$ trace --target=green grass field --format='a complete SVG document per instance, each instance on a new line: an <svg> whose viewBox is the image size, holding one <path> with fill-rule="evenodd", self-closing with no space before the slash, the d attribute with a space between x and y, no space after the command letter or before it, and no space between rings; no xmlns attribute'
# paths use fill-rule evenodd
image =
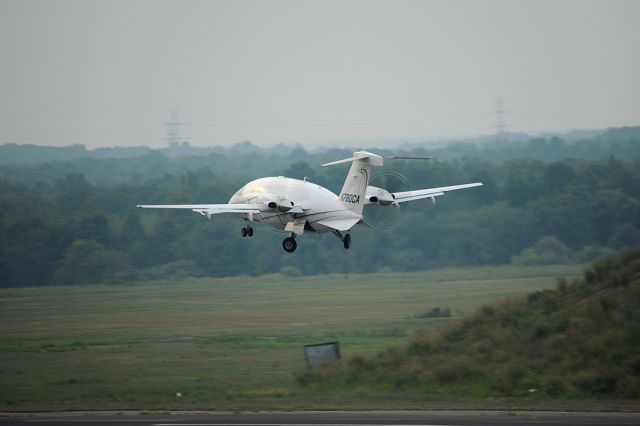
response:
<svg viewBox="0 0 640 426"><path fill-rule="evenodd" d="M0 290L0 411L94 409L137 409L148 410L187 409L424 408L428 401L430 408L455 408L456 402L430 401L426 396L404 395L374 397L370 396L309 393L295 385L294 371L304 368L303 345L339 340L343 355L372 354L391 345L404 344L415 330L438 326L448 319L419 317L435 307L450 308L455 318L495 299L521 296L535 290L555 286L557 277L581 274L580 265L539 268L516 267L448 269L417 273L288 277L281 276L189 279L183 281L111 286L104 285Z"/></svg>

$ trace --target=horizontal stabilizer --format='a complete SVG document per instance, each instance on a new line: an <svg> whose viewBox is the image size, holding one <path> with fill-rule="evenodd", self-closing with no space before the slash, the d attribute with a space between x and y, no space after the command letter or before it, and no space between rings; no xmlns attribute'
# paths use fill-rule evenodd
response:
<svg viewBox="0 0 640 426"><path fill-rule="evenodd" d="M350 158L335 161L323 164L320 166L330 166L345 163L347 163L359 160L368 160L368 163L374 166L383 166L383 157L379 156L379 155L364 151L357 151L359 152L354 152L352 157Z"/></svg>

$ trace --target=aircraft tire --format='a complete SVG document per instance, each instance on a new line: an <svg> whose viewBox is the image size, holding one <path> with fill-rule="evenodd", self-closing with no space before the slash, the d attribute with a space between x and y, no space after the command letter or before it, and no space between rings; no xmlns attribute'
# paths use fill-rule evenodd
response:
<svg viewBox="0 0 640 426"><path fill-rule="evenodd" d="M243 238L247 236L248 234L247 229L243 227L241 230L241 235Z"/></svg>
<svg viewBox="0 0 640 426"><path fill-rule="evenodd" d="M288 237L283 240L283 249L288 252L290 253L295 251L297 247L297 243L293 237Z"/></svg>
<svg viewBox="0 0 640 426"><path fill-rule="evenodd" d="M349 249L351 242L351 238L350 234L347 234L344 236L343 243L345 249Z"/></svg>
<svg viewBox="0 0 640 426"><path fill-rule="evenodd" d="M250 237L252 237L254 233L254 232L252 227L249 227L247 231L247 235Z"/></svg>

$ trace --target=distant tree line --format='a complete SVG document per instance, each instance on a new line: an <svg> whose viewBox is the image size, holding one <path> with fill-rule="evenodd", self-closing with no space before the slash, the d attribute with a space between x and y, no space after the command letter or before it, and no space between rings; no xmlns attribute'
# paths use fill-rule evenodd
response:
<svg viewBox="0 0 640 426"><path fill-rule="evenodd" d="M280 248L283 235L257 224L254 238L240 238L241 220L220 214L210 221L190 211L143 211L134 207L141 203L206 203L227 202L231 195L249 179L267 175L282 175L298 178L305 177L336 192L341 188L348 167L319 168L318 163L350 156L350 150L337 150L309 153L298 147L279 154L245 144L243 152L172 158L156 152L125 159L100 159L90 158L0 167L0 282L2 287L124 282L192 276L260 275L269 273L316 274L339 272L411 271L450 265L540 264L559 262L585 262L609 250L640 243L640 138L633 153L623 158L607 156L597 160L563 159L553 162L520 158L497 163L472 157L445 161L388 161L383 169L376 169L371 183L393 190L430 187L478 181L484 182L484 187L459 191L439 198L436 207L420 200L396 213L394 209L368 208L366 218L376 229L354 228L352 248L345 252L336 237L303 236L295 253L287 254ZM422 148L405 151L415 155L426 153Z"/></svg>
<svg viewBox="0 0 640 426"><path fill-rule="evenodd" d="M620 158L628 158L638 155L638 144L640 140L640 127L627 127L610 129L587 138L565 139L559 136L541 137L528 137L521 135L515 140L510 139L508 135L502 139L480 143L473 141L464 141L452 143L443 148L431 150L431 154L437 158L449 160L460 158L471 158L482 159L494 162L501 162L513 159L524 158L551 161L569 158L587 160L596 160L612 156Z"/></svg>
<svg viewBox="0 0 640 426"><path fill-rule="evenodd" d="M193 147L187 144L167 148L153 149L146 147L117 147L89 149L82 145L72 145L64 147L50 147L31 145L10 144L0 145L0 175L11 181L32 184L50 181L68 174L82 174L89 182L103 186L118 183L138 183L171 175L179 175L188 170L209 168L217 174L230 174L247 177L264 176L281 172L297 161L303 161L312 166L350 155L353 149L323 148L304 149L301 145L291 146L281 144L268 148L260 148L248 141L228 147ZM374 149L376 153L384 155L416 155L429 156L446 161L483 160L494 163L525 158L551 162L566 159L598 161L612 156L623 159L639 158L640 152L640 126L611 129L600 132L575 132L574 138L564 139L558 136L544 137L529 137L519 134L508 134L505 138L496 140L486 137L456 141L405 144L393 149Z"/></svg>

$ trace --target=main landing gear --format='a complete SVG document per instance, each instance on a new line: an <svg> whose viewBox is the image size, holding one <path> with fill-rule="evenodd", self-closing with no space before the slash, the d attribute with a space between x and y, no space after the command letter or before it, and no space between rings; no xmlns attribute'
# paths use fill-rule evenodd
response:
<svg viewBox="0 0 640 426"><path fill-rule="evenodd" d="M291 253L295 251L297 247L297 244L295 240L295 235L293 232L291 235L283 240L282 246L285 251ZM351 242L351 235L347 234L343 235L341 232L337 230L333 232L343 243L344 249L349 249Z"/></svg>
<svg viewBox="0 0 640 426"><path fill-rule="evenodd" d="M246 226L241 229L241 236L244 237L252 237L253 235L253 228L250 226Z"/></svg>
<svg viewBox="0 0 640 426"><path fill-rule="evenodd" d="M295 240L295 235L292 235L292 236L285 238L282 243L284 250L290 253L295 251L297 247L297 244Z"/></svg>
<svg viewBox="0 0 640 426"><path fill-rule="evenodd" d="M333 232L343 243L343 245L345 249L349 249L351 242L351 238L350 234L347 234L343 236L341 232L337 230L333 231Z"/></svg>

